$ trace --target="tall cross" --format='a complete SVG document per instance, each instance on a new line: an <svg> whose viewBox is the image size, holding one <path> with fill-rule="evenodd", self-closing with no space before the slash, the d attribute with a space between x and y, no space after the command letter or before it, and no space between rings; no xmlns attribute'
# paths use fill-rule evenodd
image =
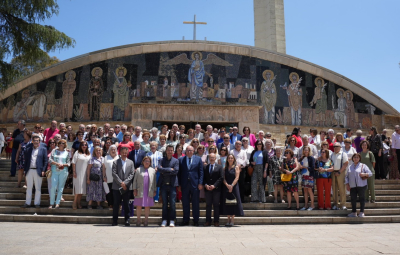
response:
<svg viewBox="0 0 400 255"><path fill-rule="evenodd" d="M204 22L197 22L196 19L196 15L194 15L194 21L188 22L190 21L184 21L183 24L194 24L193 40L196 40L196 24L202 24L206 25L208 23Z"/></svg>

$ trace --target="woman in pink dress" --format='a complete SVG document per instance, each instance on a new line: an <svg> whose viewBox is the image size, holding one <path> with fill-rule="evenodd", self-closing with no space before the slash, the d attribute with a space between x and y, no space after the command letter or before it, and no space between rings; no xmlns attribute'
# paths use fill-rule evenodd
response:
<svg viewBox="0 0 400 255"><path fill-rule="evenodd" d="M141 215L142 207L145 207L145 217L144 226L148 226L148 219L150 212L150 207L154 205L154 201L153 198L156 194L157 187L156 182L156 171L154 168L150 167L151 163L151 158L147 156L142 160L142 165L136 170L135 175L133 182L133 187L135 199L134 202L134 206L136 206L137 219L136 226L140 227L141 223Z"/></svg>
<svg viewBox="0 0 400 255"><path fill-rule="evenodd" d="M243 134L242 138L244 137L248 137L250 142L250 144L253 148L254 147L257 140L254 134L252 134L250 128L247 126L246 125L243 129Z"/></svg>

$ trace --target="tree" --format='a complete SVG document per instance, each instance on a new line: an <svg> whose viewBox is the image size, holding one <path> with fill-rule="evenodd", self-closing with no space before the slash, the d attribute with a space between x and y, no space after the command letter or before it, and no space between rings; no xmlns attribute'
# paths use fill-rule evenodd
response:
<svg viewBox="0 0 400 255"><path fill-rule="evenodd" d="M25 57L21 55L16 57L11 60L11 64L15 70L17 70L18 75L17 79L21 78L28 75L32 73L40 70L44 68L60 62L60 61L56 56L50 57L46 52L44 56L37 59L33 62L27 61Z"/></svg>
<svg viewBox="0 0 400 255"><path fill-rule="evenodd" d="M56 0L1 0L0 5L0 90L4 90L14 83L14 81L22 76L24 70L21 66L6 62L6 58L13 57L16 63L24 63L24 66L29 67L37 66L37 62L43 62L51 58L46 53L58 49L66 49L75 45L75 40L51 26L38 24L54 15L58 15L59 7Z"/></svg>

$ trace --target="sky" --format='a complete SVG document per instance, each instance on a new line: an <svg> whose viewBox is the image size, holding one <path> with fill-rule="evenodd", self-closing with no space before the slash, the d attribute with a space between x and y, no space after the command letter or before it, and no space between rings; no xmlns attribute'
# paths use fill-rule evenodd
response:
<svg viewBox="0 0 400 255"><path fill-rule="evenodd" d="M284 0L287 54L316 64L338 73L366 87L390 104L400 113L400 16L398 12L400 8L400 0ZM59 1L59 15L45 21L45 23L53 26L76 40L76 47L49 53L63 60L94 51L122 45L145 42L173 40L193 39L193 25L184 25L182 21L192 21L195 13L198 21L207 22L207 25L197 25L197 40L217 41L254 46L254 25L253 0L200 0L196 1L182 0L112 0L68 0Z"/></svg>

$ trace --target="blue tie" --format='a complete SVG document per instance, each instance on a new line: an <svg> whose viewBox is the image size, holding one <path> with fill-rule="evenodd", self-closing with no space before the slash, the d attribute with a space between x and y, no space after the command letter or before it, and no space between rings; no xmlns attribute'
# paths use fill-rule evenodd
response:
<svg viewBox="0 0 400 255"><path fill-rule="evenodd" d="M191 158L189 158L189 168L191 165Z"/></svg>
<svg viewBox="0 0 400 255"><path fill-rule="evenodd" d="M211 165L210 170L210 175L212 173L213 169L213 165Z"/></svg>

